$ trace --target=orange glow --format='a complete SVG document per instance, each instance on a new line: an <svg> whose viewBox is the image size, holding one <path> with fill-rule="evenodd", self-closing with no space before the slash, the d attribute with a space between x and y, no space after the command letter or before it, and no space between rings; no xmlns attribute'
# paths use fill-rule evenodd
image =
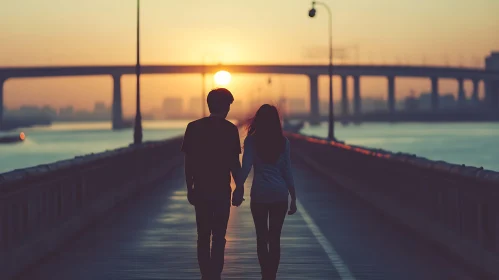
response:
<svg viewBox="0 0 499 280"><path fill-rule="evenodd" d="M144 65L206 64L211 65L246 64L328 64L327 15L324 9L317 10L317 18L311 19L307 16L311 1L271 1L265 0L243 1L204 1L200 0L180 1L149 0L142 2L143 24L141 59ZM499 45L499 27L496 13L499 9L499 1L488 0L438 1L419 1L415 6L409 1L385 1L359 0L352 3L345 1L327 1L333 7L333 44L339 51L333 56L336 64L375 64L460 66L472 67L483 66L483 58ZM2 45L0 53L0 67L103 65L134 65L136 1L110 1L88 0L84 1L26 0L22 1L2 1L0 38L10 43ZM96 101L110 100L113 84L110 76L9 79L5 84L4 95L6 107L17 108L24 105L63 107L73 105L75 110L92 110ZM188 99L199 97L199 75L143 75L144 97L141 104L144 111L154 110L168 94ZM286 75L282 82L286 96L308 99L309 82L305 76ZM396 85L397 99L410 95L412 89L418 94L432 89L428 79L401 78ZM253 74L239 74L229 84L242 100L261 85L265 85L264 81L256 83ZM362 77L362 96L383 98L387 91L385 77ZM135 76L125 74L122 79L124 115L134 115ZM440 83L440 92L455 92L457 87L455 80ZM320 98L327 99L328 77L320 77ZM340 82L334 82L335 99L340 96ZM281 93L280 81L268 90ZM225 17L212 17L222 11ZM212 84L210 72L208 87ZM87 24L90 17L93 24Z"/></svg>
<svg viewBox="0 0 499 280"><path fill-rule="evenodd" d="M388 154L385 154L357 147L353 147L348 145L333 141L328 141L320 139L308 137L303 135L291 133L286 133L288 134L295 138L305 140L311 143L315 143L319 144L328 145L334 146L338 148L352 151L367 155L373 156L381 158L385 158L387 159L392 157Z"/></svg>
<svg viewBox="0 0 499 280"><path fill-rule="evenodd" d="M21 132L19 136L20 138L20 140L24 141L26 136L25 137L25 133L23 132Z"/></svg>
<svg viewBox="0 0 499 280"><path fill-rule="evenodd" d="M230 83L231 79L231 75L228 71L220 70L222 71L218 71L214 76L214 79L216 84L222 86L226 86Z"/></svg>

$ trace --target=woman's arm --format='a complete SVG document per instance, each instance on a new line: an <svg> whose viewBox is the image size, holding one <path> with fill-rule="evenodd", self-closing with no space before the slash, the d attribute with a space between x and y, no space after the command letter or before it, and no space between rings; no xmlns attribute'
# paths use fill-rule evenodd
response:
<svg viewBox="0 0 499 280"><path fill-rule="evenodd" d="M294 183L294 179L292 173L291 165L290 148L290 144L288 139L286 139L285 153L284 176L285 181L288 188L289 193L291 197L290 210L289 208L288 214L290 215L294 214L297 210L296 203L296 193Z"/></svg>
<svg viewBox="0 0 499 280"><path fill-rule="evenodd" d="M294 180L292 172L291 163L290 149L290 145L289 140L286 139L285 150L285 154L283 172L283 176L291 196L294 201L296 199L295 195L294 186Z"/></svg>
<svg viewBox="0 0 499 280"><path fill-rule="evenodd" d="M243 186L250 172L253 165L253 144L250 138L248 137L247 136L244 142L244 151L243 155L242 166L239 176L239 181L237 185Z"/></svg>
<svg viewBox="0 0 499 280"><path fill-rule="evenodd" d="M250 142L247 137L244 142L244 148L245 146L243 157L243 162L242 166L239 170L238 174L233 178L236 182L236 188L233 193L232 206L240 206L244 200L244 184L251 170L253 163L253 155L252 146Z"/></svg>

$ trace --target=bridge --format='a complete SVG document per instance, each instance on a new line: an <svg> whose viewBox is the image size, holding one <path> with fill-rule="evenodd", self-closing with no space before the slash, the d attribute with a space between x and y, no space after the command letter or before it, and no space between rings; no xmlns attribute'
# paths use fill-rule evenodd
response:
<svg viewBox="0 0 499 280"><path fill-rule="evenodd" d="M472 100L478 101L479 84L482 80L485 84L486 92L485 98L490 110L496 112L499 108L499 67L489 67L485 69L440 67L401 66L362 65L336 65L334 69L334 75L341 77L342 115L349 115L347 79L349 76L353 77L353 89L354 115L361 115L361 96L360 85L361 77L368 76L386 77L388 88L387 98L388 102L388 112L395 113L396 93L395 84L396 77L414 77L427 78L431 80L432 95L431 104L433 110L437 111L439 107L439 90L438 81L442 78L456 79L458 83L458 104L464 104L466 100L464 88L464 80L471 80L473 84ZM226 70L232 73L265 74L306 75L310 82L310 119L314 122L320 120L319 106L318 79L319 75L328 75L328 65L322 65L147 65L141 67L141 74L191 74L214 73L220 70ZM113 78L113 94L112 117L113 127L120 127L123 121L121 90L121 77L124 75L135 74L135 66L72 66L70 67L38 67L16 68L0 68L0 126L3 114L3 86L6 80L13 78L48 77L108 75Z"/></svg>
<svg viewBox="0 0 499 280"><path fill-rule="evenodd" d="M342 280L381 279L499 279L499 173L476 168L431 161L414 156L364 148L288 133L292 148L292 159L298 199L298 213L286 218L282 236L282 255L278 279L337 279ZM140 144L45 165L0 174L0 279L62 279L200 279L196 258L196 230L193 207L188 204L183 176L183 156L179 150L182 138ZM260 279L258 261L256 257L256 240L248 201L238 208L232 207L227 236L224 279Z"/></svg>

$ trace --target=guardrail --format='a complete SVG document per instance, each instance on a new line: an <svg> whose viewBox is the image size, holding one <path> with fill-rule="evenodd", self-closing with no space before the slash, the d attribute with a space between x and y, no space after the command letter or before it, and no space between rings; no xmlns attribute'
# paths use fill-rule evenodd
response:
<svg viewBox="0 0 499 280"><path fill-rule="evenodd" d="M164 141L148 142L138 146L132 146L111 151L79 157L50 164L0 174L0 279L8 279L18 274L29 265L52 252L94 221L98 217L125 199L138 192L167 175L169 171L182 163L180 149L182 138L177 138Z"/></svg>
<svg viewBox="0 0 499 280"><path fill-rule="evenodd" d="M338 183L338 185L352 192L400 223L404 224L430 241L477 270L494 279L499 279L499 173L478 168L452 164L440 161L433 161L411 155L364 148L291 133L286 133L292 144L293 154Z"/></svg>

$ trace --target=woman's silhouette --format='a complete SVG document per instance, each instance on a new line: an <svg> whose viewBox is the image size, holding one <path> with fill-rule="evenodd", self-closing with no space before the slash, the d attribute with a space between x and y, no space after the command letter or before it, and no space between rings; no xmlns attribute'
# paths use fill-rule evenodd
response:
<svg viewBox="0 0 499 280"><path fill-rule="evenodd" d="M248 128L248 135L244 142L244 152L240 181L241 186L246 179L252 167L254 167L254 173L251 191L251 208L257 236L257 252L263 280L275 280L280 260L280 239L281 231L286 214L293 215L296 211L296 197L290 161L290 142L284 137L278 111L275 106L265 104L260 107ZM291 194L291 203L288 211L288 194Z"/></svg>

